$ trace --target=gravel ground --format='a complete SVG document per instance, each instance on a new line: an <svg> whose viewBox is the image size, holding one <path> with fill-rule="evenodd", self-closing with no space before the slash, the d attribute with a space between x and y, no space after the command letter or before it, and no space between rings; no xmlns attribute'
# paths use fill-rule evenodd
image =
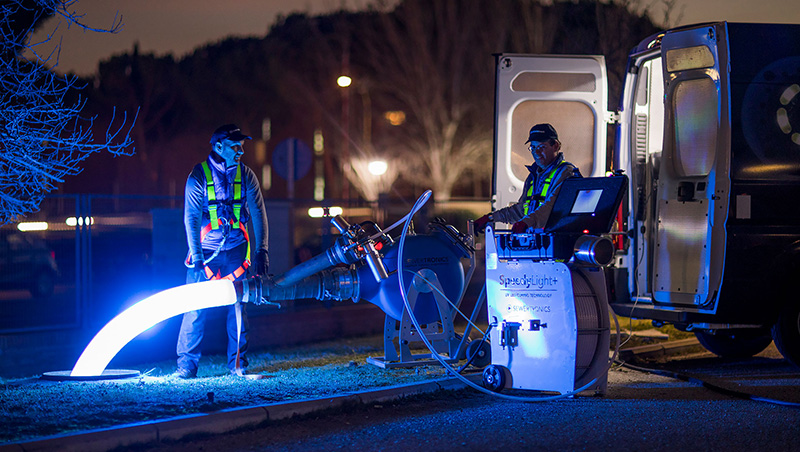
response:
<svg viewBox="0 0 800 452"><path fill-rule="evenodd" d="M470 390L446 392L385 404L379 404L274 423L240 432L169 444L149 445L138 450L179 452L207 450L248 451L297 451L366 450L377 451L590 450L674 451L679 450L708 450L789 451L800 450L800 409L731 398L690 383L625 369L613 369L609 375L609 390L605 397L579 397L546 403L527 403L501 400ZM529 395L520 390L509 394Z"/></svg>

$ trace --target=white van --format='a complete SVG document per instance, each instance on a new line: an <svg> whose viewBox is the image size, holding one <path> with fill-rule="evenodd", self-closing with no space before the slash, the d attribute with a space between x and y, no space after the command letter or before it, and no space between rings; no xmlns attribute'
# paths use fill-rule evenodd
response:
<svg viewBox="0 0 800 452"><path fill-rule="evenodd" d="M605 62L603 56L568 56L502 54L496 56L495 161L492 202L495 210L518 200L531 158L524 145L530 125L546 122L557 128L567 160L577 165L584 176L601 176L614 169L624 169L631 183L619 217L618 250L614 264L607 270L609 301L616 314L653 320L656 325L670 323L683 330L693 331L707 349L723 357L753 356L774 341L783 356L800 366L800 297L794 285L800 281L800 25L747 24L718 22L676 28L647 38L631 51L618 111L608 112ZM607 138L607 131L614 130L613 148Z"/></svg>

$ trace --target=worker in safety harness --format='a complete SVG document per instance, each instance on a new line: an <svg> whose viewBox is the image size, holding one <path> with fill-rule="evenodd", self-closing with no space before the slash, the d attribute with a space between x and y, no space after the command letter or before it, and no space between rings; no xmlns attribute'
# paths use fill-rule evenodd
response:
<svg viewBox="0 0 800 452"><path fill-rule="evenodd" d="M248 269L258 275L266 275L268 270L268 223L259 182L253 171L241 162L244 140L251 140L236 125L230 124L215 129L211 139L212 151L205 161L195 166L188 178L185 189L184 221L189 250L187 260L187 284L216 279L238 280L245 277ZM193 379L197 374L207 310L196 310L184 314L177 344L178 355L176 377ZM233 306L227 306L228 366L232 375L244 375L248 362L246 357L248 321L244 304L238 303ZM248 236L247 221L252 221L253 238ZM251 254L255 258L251 267Z"/></svg>
<svg viewBox="0 0 800 452"><path fill-rule="evenodd" d="M530 173L525 181L523 190L518 202L485 215L474 221L475 232L483 232L488 222L500 222L512 224L512 232L517 233L525 232L530 228L541 229L546 225L562 183L566 179L570 177L582 177L576 166L564 160L560 142L556 131L552 125L545 123L534 125L530 130L528 139L525 143L534 158L535 165L527 166Z"/></svg>

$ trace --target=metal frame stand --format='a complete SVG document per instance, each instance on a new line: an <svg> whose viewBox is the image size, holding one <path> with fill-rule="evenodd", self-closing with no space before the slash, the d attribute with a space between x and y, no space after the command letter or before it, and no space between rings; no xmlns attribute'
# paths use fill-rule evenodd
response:
<svg viewBox="0 0 800 452"><path fill-rule="evenodd" d="M464 334L461 338L456 336L453 324L453 314L437 276L433 270L425 268L418 271L415 275L407 296L410 307L413 311L420 293L433 293L440 317L441 331L436 323L421 325L423 331L417 332L405 307L400 321L386 315L384 326L384 357L367 357L367 363L383 368L413 367L440 364L432 353L413 354L410 349L411 342L423 342L419 334L424 334L434 347L437 354L447 363L456 363L465 357L472 325L476 321L485 300L485 287L477 301ZM471 221L468 223L469 251L465 251L465 258L470 261L465 273L464 287L455 305L459 306L466 292L475 270L475 253L471 248L474 238L474 232Z"/></svg>
<svg viewBox="0 0 800 452"><path fill-rule="evenodd" d="M384 332L384 357L368 357L367 362L382 368L414 367L428 365L438 365L439 361L431 353L413 354L410 348L410 344L422 342L418 334L423 334L431 342L439 356L449 363L456 363L462 358L463 352L462 342L455 334L451 309L443 293L442 287L434 271L427 269L421 269L414 277L407 295L408 301L413 311L420 293L433 293L438 310L441 324L441 331L436 322L421 326L423 331L418 332L414 327L407 308L403 310L402 318L399 322L387 315L385 319ZM396 338L398 340L399 354L395 345Z"/></svg>

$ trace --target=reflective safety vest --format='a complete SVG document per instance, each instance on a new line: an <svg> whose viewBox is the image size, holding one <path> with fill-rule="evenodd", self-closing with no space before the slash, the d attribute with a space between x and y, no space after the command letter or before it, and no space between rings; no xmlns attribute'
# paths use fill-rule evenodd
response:
<svg viewBox="0 0 800 452"><path fill-rule="evenodd" d="M555 174L562 165L566 163L563 159L556 167L552 169L545 179L542 188L542 190L537 199L533 209L530 208L531 201L533 201L535 197L533 193L536 183L531 183L526 194L526 198L523 204L523 214L526 216L535 209L538 208L540 200L545 200L553 178Z"/></svg>
<svg viewBox="0 0 800 452"><path fill-rule="evenodd" d="M219 217L217 211L219 202L217 201L214 187L214 183L210 167L207 161L201 163L205 176L209 209L210 223L215 231L222 224L218 222ZM234 181L234 198L233 202L234 216L234 222L232 224L234 228L239 228L239 223L242 205L242 188L241 165L238 165Z"/></svg>
<svg viewBox="0 0 800 452"><path fill-rule="evenodd" d="M229 220L229 223L233 229L240 229L247 243L247 250L245 260L241 266L226 276L222 276L218 270L215 275L207 265L205 269L206 277L211 280L223 279L234 280L240 276L246 271L250 264L250 243L246 225L240 221L242 205L242 188L241 165L238 165L234 181L234 191L233 208L234 218ZM216 230L223 226L224 220L218 216L218 206L219 202L216 198L214 183L211 171L207 161L203 161L201 165L205 176L209 210L210 222L201 231L201 242L211 230Z"/></svg>

